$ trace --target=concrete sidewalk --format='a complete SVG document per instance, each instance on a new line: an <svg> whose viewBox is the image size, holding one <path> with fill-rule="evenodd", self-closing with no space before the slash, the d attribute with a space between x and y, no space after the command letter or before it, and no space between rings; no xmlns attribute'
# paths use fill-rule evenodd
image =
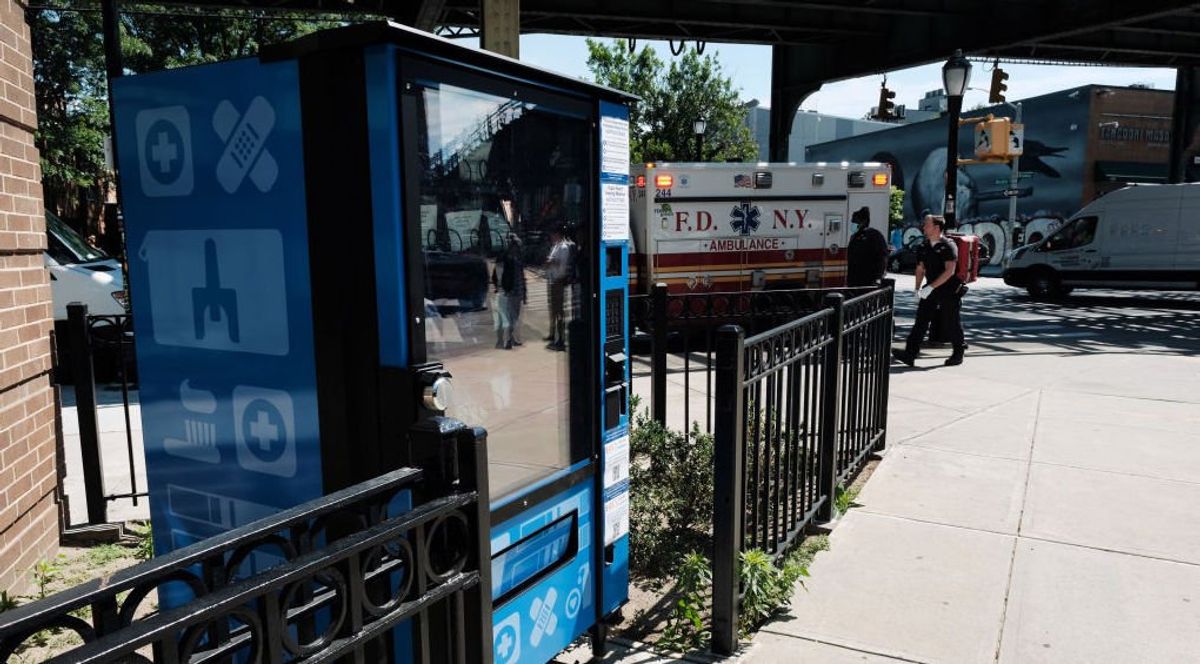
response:
<svg viewBox="0 0 1200 664"><path fill-rule="evenodd" d="M1200 298L1163 295L1130 302L1128 296L1088 296L1083 305L1035 305L1015 294L984 286L981 300L995 299L995 316L1025 325L1025 332L1004 333L1004 323L975 318L976 332L965 365L953 369L939 366L949 351L926 353L916 369L898 368L892 373L888 452L851 510L833 530L830 550L817 556L805 589L797 592L790 615L765 626L741 660L745 662L955 662L1179 662L1200 660L1200 358ZM1031 321L1049 311L1053 321ZM945 406L935 391L952 395Z"/></svg>

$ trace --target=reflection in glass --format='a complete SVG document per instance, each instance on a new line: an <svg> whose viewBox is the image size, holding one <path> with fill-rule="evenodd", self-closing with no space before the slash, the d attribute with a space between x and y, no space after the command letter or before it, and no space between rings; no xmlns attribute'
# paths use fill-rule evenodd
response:
<svg viewBox="0 0 1200 664"><path fill-rule="evenodd" d="M488 431L492 496L497 498L572 464L569 357L585 351L586 337L569 331L586 327L586 266L591 218L588 186L591 132L587 118L569 115L543 105L440 83L422 88L419 98L419 139L423 170L420 185L420 232L425 271L427 359L441 361L455 378L455 400L447 414Z"/></svg>

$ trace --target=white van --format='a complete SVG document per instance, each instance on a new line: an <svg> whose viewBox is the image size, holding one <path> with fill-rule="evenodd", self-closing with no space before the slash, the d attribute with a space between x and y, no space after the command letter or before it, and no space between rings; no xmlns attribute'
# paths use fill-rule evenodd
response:
<svg viewBox="0 0 1200 664"><path fill-rule="evenodd" d="M126 295L120 263L99 249L91 246L74 230L52 213L46 211L47 248L44 258L51 282L54 318L59 325L67 319L67 303L80 302L88 306L89 315L113 315L126 313Z"/></svg>
<svg viewBox="0 0 1200 664"><path fill-rule="evenodd" d="M1034 298L1047 299L1065 296L1075 288L1094 288L1192 290L1200 288L1200 183L1169 185L1136 185L1114 191L1090 203L1041 241L1015 249L1005 258L1003 276L1006 284L1026 288Z"/></svg>

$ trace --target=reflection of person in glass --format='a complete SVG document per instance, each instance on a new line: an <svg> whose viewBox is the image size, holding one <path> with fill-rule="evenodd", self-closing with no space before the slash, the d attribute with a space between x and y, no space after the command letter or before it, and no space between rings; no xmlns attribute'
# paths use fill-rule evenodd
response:
<svg viewBox="0 0 1200 664"><path fill-rule="evenodd" d="M492 281L496 291L496 300L493 317L496 325L497 337L496 347L507 349L522 345L518 331L522 306L526 298L526 286L521 241L515 233L510 233L493 270Z"/></svg>
<svg viewBox="0 0 1200 664"><path fill-rule="evenodd" d="M566 349L565 339L566 325L564 301L567 287L570 283L574 270L575 244L567 237L564 226L556 226L550 233L551 248L546 264L546 270L549 292L550 331L546 338L549 343L547 347L552 350L561 351Z"/></svg>

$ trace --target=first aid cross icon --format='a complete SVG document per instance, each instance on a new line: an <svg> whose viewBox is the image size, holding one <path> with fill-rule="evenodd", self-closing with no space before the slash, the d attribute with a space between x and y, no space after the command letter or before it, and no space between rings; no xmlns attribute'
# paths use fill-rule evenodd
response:
<svg viewBox="0 0 1200 664"><path fill-rule="evenodd" d="M260 410L257 415L257 419L249 423L250 438L256 442L260 451L267 452L271 449L272 444L279 440L279 427L272 423L272 419L265 410Z"/></svg>
<svg viewBox="0 0 1200 664"><path fill-rule="evenodd" d="M178 157L178 145L169 138L167 131L160 131L157 135L156 142L151 147L151 160L157 164L161 173L166 174L171 171L172 164Z"/></svg>
<svg viewBox="0 0 1200 664"><path fill-rule="evenodd" d="M139 160L138 164L140 187L143 194L148 197L185 196L192 193L194 181L193 177L190 126L190 120L187 110L180 106L146 109L138 112L135 120Z"/></svg>

